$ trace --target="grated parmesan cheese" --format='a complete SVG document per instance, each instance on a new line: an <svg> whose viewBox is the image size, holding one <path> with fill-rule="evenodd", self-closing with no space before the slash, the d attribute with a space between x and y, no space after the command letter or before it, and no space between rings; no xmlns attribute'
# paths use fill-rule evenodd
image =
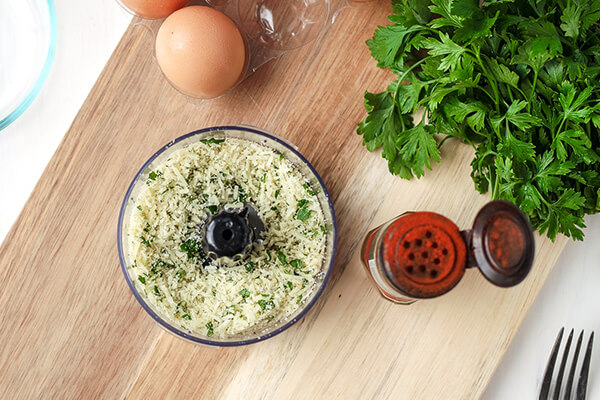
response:
<svg viewBox="0 0 600 400"><path fill-rule="evenodd" d="M225 140L205 140L175 151L149 174L145 187L134 200L136 207L129 222L128 241L129 255L137 289L163 318L192 332L217 337L227 337L259 331L273 321L280 321L296 311L310 295L323 263L326 244L326 229L322 210L309 182L291 162L269 148L249 141L229 138ZM257 211L265 226L264 242L243 259L235 261L211 260L202 253L201 228L208 218L223 207L239 207L249 202Z"/></svg>

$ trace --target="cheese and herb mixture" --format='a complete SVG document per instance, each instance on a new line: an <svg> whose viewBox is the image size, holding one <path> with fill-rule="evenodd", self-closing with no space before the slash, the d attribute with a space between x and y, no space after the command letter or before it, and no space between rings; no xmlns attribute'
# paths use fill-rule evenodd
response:
<svg viewBox="0 0 600 400"><path fill-rule="evenodd" d="M213 139L205 140L174 152L151 172L135 202L128 233L130 267L134 273L137 288L162 316L190 331L216 337L225 337L247 333L258 332L271 322L281 320L296 310L309 295L321 271L325 253L327 226L313 187L291 162L269 148L241 139ZM202 228L208 218L225 207L242 207L247 202L256 209L265 226L264 241L240 260L213 260L205 255L202 244Z"/></svg>

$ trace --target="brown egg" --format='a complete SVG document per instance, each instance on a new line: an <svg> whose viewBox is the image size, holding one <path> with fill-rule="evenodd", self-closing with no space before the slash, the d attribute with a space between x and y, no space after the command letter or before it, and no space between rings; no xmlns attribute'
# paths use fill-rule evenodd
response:
<svg viewBox="0 0 600 400"><path fill-rule="evenodd" d="M188 4L190 0L121 0L122 4L132 12L141 17L155 19L166 17L172 13Z"/></svg>
<svg viewBox="0 0 600 400"><path fill-rule="evenodd" d="M203 6L191 6L176 11L165 20L159 30L156 40L156 57L159 65L164 74L173 85L182 92L193 97L204 98L210 98L218 96L235 85L242 77L247 66L246 43L240 31L234 22L226 15L212 8Z"/></svg>

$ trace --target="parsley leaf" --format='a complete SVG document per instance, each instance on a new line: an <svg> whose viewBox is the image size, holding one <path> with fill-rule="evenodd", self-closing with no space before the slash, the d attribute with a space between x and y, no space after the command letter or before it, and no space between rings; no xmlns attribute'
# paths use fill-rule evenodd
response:
<svg viewBox="0 0 600 400"><path fill-rule="evenodd" d="M273 301L260 300L257 302L261 309L267 311L272 309L276 306L275 305Z"/></svg>
<svg viewBox="0 0 600 400"><path fill-rule="evenodd" d="M297 206L296 218L304 222L311 216L311 211L308 209L309 201L305 199L302 199L298 201Z"/></svg>
<svg viewBox="0 0 600 400"><path fill-rule="evenodd" d="M391 173L406 179L423 176L432 165L441 161L440 147L449 139L458 139L474 147L471 176L476 190L482 193L489 191L492 198L511 201L524 210L535 227L553 240L559 233L578 239L583 238L584 216L600 212L600 0L585 0L574 2L513 0L433 0L394 0L388 26L379 26L367 44L379 67L390 69L396 76L382 92L364 93L365 116L356 129L368 151L380 150ZM310 215L305 204L297 206L296 219L308 219Z"/></svg>
<svg viewBox="0 0 600 400"><path fill-rule="evenodd" d="M200 249L199 245L197 241L193 239L188 239L179 246L182 251L187 253L187 259L189 260L195 257L197 253L198 253Z"/></svg>
<svg viewBox="0 0 600 400"><path fill-rule="evenodd" d="M210 321L204 326L207 328L207 336L212 336L214 333L214 328L213 323L214 322Z"/></svg>
<svg viewBox="0 0 600 400"><path fill-rule="evenodd" d="M282 251L278 251L277 256L282 265L286 266L288 262L287 261L286 256Z"/></svg>
<svg viewBox="0 0 600 400"><path fill-rule="evenodd" d="M251 261L246 264L245 268L247 272L252 272L255 268L255 263Z"/></svg>
<svg viewBox="0 0 600 400"><path fill-rule="evenodd" d="M210 138L208 139L204 139L200 140L201 143L206 144L219 144L225 142L226 139L222 139Z"/></svg>
<svg viewBox="0 0 600 400"><path fill-rule="evenodd" d="M295 259L289 262L289 264L295 269L301 269L303 268L303 264L302 260L298 259Z"/></svg>

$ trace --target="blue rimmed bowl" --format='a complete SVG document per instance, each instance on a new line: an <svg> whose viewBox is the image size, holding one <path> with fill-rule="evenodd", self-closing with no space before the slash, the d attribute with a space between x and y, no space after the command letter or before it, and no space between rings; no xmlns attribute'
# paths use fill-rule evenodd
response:
<svg viewBox="0 0 600 400"><path fill-rule="evenodd" d="M57 32L57 25L55 7L53 0L20 0L16 1L2 0L0 4L0 130L4 129L21 115L30 105L39 93L45 82L50 70L56 50Z"/></svg>

